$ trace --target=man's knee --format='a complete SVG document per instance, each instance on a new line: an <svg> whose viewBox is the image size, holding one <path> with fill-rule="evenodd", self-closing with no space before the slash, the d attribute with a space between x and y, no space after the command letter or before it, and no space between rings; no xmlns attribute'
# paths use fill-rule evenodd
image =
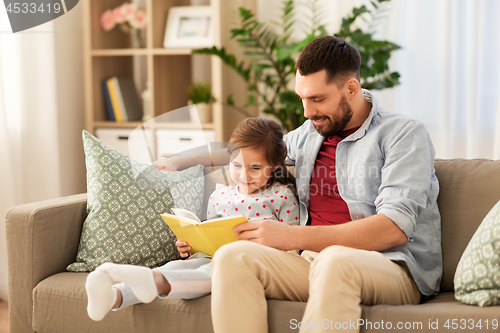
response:
<svg viewBox="0 0 500 333"><path fill-rule="evenodd" d="M311 273L318 272L323 272L327 274L343 275L352 279L358 268L358 260L355 260L362 250L355 249L343 246L334 245L325 249L319 253L311 267Z"/></svg>
<svg viewBox="0 0 500 333"><path fill-rule="evenodd" d="M247 241L239 241L235 242L229 243L220 247L215 253L212 259L218 261L230 259L234 258L236 255L240 254L251 253L254 248L254 243Z"/></svg>
<svg viewBox="0 0 500 333"><path fill-rule="evenodd" d="M254 253L256 244L248 241L239 241L227 244L219 248L215 253L213 257L212 264L212 271L217 268L221 266L226 267L224 266L234 267L239 264L243 263L241 258Z"/></svg>

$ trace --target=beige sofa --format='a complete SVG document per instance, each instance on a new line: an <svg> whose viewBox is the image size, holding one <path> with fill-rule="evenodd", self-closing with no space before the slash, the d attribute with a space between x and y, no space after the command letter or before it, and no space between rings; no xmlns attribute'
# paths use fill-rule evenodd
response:
<svg viewBox="0 0 500 333"><path fill-rule="evenodd" d="M66 266L75 261L82 225L86 215L86 194L63 198L14 207L7 212L6 219L9 272L9 304L11 332L72 332L212 332L210 309L210 296L190 301L157 299L149 304L142 304L109 314L102 322L95 322L89 319L86 312L87 303L84 285L87 274L65 272ZM368 325L362 327L362 332L381 332L390 325L395 329L402 326L404 332L431 332L454 331L453 326L460 332L498 332L500 328L494 329L492 320L500 320L500 306L483 308L461 304L453 297L453 277L458 262L468 242L486 214L500 198L500 161L478 160L437 160L435 166L441 189L438 201L442 217L442 242L444 269L440 295L416 306L392 306L382 305L363 308L362 318L372 323L371 330ZM305 303L268 300L269 332L295 332L304 311ZM223 182L212 175L206 179L206 193L210 193L216 181ZM480 321L482 328L476 326Z"/></svg>

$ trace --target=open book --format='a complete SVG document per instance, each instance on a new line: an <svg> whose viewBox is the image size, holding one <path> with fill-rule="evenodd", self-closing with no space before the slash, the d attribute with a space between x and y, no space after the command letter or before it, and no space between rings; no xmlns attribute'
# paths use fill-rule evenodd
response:
<svg viewBox="0 0 500 333"><path fill-rule="evenodd" d="M233 227L237 225L248 221L244 215L224 217L201 222L195 214L187 210L178 208L171 208L175 215L165 213L161 215L164 220L180 241L181 240L185 241L193 248L188 252L192 254L199 252L203 252L209 255L213 256L216 250L223 245L232 242L237 241L236 234L232 232Z"/></svg>

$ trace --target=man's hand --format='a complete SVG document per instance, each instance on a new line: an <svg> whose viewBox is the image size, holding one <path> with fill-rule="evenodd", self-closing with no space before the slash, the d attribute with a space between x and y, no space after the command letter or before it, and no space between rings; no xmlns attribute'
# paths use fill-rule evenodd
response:
<svg viewBox="0 0 500 333"><path fill-rule="evenodd" d="M294 240L291 236L291 232L293 227L285 223L271 220L264 221L258 221L242 223L233 228L233 232L237 233L237 239L245 239L263 245L282 250L294 250L292 243Z"/></svg>
<svg viewBox="0 0 500 333"><path fill-rule="evenodd" d="M178 240L176 242L177 249L180 254L180 256L184 258L189 256L189 255L188 251L192 249L191 248L186 241Z"/></svg>

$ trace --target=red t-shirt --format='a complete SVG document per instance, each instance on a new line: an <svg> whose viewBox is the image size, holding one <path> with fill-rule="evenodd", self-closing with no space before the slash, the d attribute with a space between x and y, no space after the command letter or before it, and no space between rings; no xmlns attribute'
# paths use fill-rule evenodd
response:
<svg viewBox="0 0 500 333"><path fill-rule="evenodd" d="M336 151L338 143L348 136L356 131L359 127L353 129L342 131L333 136L325 138L321 148L317 156L310 185L310 212L311 225L324 225L341 224L351 221L350 214L346 203L339 194L336 176Z"/></svg>

